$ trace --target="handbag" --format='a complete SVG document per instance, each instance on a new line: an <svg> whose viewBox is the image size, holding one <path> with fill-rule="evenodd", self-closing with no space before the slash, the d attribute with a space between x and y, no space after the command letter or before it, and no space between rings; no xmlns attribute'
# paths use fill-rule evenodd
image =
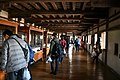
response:
<svg viewBox="0 0 120 80"><path fill-rule="evenodd" d="M52 62L52 60L50 56L48 56L46 62L46 63L51 62Z"/></svg>
<svg viewBox="0 0 120 80"><path fill-rule="evenodd" d="M15 42L17 42L20 46L24 53L25 59L27 60L28 49L27 49L23 47L22 46L19 42L19 40L18 42L15 38L11 38L17 41Z"/></svg>
<svg viewBox="0 0 120 80"><path fill-rule="evenodd" d="M30 75L30 71L29 73L28 68L24 68L23 76L23 80L30 80L31 76Z"/></svg>

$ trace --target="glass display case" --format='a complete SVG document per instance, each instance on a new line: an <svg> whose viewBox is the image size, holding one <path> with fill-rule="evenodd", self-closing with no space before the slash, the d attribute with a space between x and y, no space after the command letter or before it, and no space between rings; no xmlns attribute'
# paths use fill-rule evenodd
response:
<svg viewBox="0 0 120 80"><path fill-rule="evenodd" d="M33 48L38 47L39 47L40 51L42 49L42 45L43 37L42 32L31 31L31 35L30 44Z"/></svg>

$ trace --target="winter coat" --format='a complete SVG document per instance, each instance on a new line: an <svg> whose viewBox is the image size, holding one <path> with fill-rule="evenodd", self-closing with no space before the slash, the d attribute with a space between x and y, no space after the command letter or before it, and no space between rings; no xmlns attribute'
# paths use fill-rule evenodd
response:
<svg viewBox="0 0 120 80"><path fill-rule="evenodd" d="M0 68L8 73L10 72L17 71L25 67L26 67L26 66L29 61L29 50L27 45L25 41L20 38L19 38L15 35L12 36L4 42L2 48L3 46L2 51L2 53L0 57ZM22 49L18 43L18 42L25 48L28 50L27 58L26 60ZM11 39L14 38L16 39Z"/></svg>

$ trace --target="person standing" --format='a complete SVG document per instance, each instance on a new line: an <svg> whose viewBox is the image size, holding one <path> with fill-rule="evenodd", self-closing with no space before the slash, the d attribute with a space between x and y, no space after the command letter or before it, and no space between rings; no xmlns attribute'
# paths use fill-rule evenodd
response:
<svg viewBox="0 0 120 80"><path fill-rule="evenodd" d="M76 52L80 51L79 50L78 38L76 38L75 42Z"/></svg>
<svg viewBox="0 0 120 80"><path fill-rule="evenodd" d="M60 60L61 64L63 60L63 54L66 55L66 49L65 51L66 45L66 40L65 40L63 35L61 35L60 46L61 44L62 52L60 56Z"/></svg>
<svg viewBox="0 0 120 80"><path fill-rule="evenodd" d="M59 39L57 37L57 33L53 33L52 35L53 37L50 44L50 50L48 56L52 55L51 56L52 61L51 64L51 70L50 74L52 74L56 75L58 70L59 58L60 54L57 53L59 52L56 52L55 48L59 46L54 46L57 44L59 44ZM54 64L55 61L55 66Z"/></svg>
<svg viewBox="0 0 120 80"><path fill-rule="evenodd" d="M28 64L29 60L29 50L26 42L12 33L13 32L9 30L5 30L3 33L4 40L5 40L2 46L2 53L0 57L0 67L1 71L5 72L6 74L7 72L7 80L23 80L23 76L24 68L26 68ZM28 50L28 54L27 52L26 57L21 47L18 43L19 42L22 46L23 47Z"/></svg>

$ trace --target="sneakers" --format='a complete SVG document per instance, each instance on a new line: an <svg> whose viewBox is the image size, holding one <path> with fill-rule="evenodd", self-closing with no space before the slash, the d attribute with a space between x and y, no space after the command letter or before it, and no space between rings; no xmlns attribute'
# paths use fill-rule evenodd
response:
<svg viewBox="0 0 120 80"><path fill-rule="evenodd" d="M50 72L50 74L56 75L58 73L54 72Z"/></svg>

